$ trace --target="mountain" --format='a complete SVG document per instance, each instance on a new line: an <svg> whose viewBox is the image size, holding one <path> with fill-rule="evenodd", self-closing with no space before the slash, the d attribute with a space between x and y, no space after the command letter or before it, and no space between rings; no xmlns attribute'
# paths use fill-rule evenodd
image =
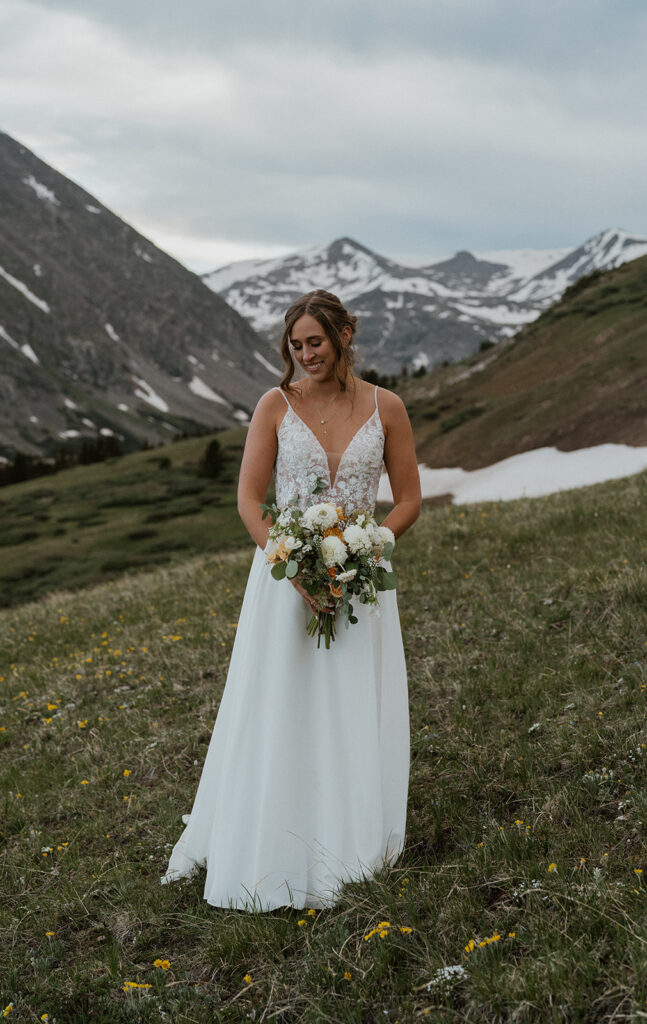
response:
<svg viewBox="0 0 647 1024"><path fill-rule="evenodd" d="M238 313L193 274L146 239L97 200L8 135L0 133L0 454L48 452L64 442L75 444L82 435L116 434L127 448L169 440L183 432L224 427L247 420L258 396L278 380L273 351Z"/></svg>
<svg viewBox="0 0 647 1024"><path fill-rule="evenodd" d="M559 299L567 287L594 269L613 267L647 253L647 239L634 237L618 228L601 232L575 249L527 250L474 254L462 250L449 259L421 267L406 267L386 258L347 237L285 257L234 263L202 276L205 283L247 318L255 329L276 342L286 307L301 294L320 286L335 293L361 317L356 343L360 364L388 373L397 372L403 364L410 368L437 366L446 360L454 362L478 350L482 343L510 337L523 325L535 319L541 311Z"/></svg>
<svg viewBox="0 0 647 1024"><path fill-rule="evenodd" d="M607 271L593 271L568 288L560 299L512 339L489 350L475 354L461 364L440 368L420 378L410 378L399 390L412 420L419 461L433 468L454 467L470 470L485 467L517 453L547 446L567 451L613 442L647 447L647 255Z"/></svg>

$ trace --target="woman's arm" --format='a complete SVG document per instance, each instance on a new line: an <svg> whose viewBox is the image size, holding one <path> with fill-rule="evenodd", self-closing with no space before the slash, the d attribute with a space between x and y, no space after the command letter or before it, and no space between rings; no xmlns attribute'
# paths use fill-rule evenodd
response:
<svg viewBox="0 0 647 1024"><path fill-rule="evenodd" d="M380 388L379 395L379 411L385 431L384 459L394 499L394 507L384 519L382 525L388 526L393 532L396 538L402 535L419 517L421 506L421 488L412 430L406 409L401 399L396 394Z"/></svg>
<svg viewBox="0 0 647 1024"><path fill-rule="evenodd" d="M263 521L260 505L265 502L277 451L277 422L280 412L280 405L285 406L284 399L273 390L263 395L257 404L249 426L239 475L238 490L238 512L245 526L253 539L259 547L264 548L267 542L271 520L267 517Z"/></svg>
<svg viewBox="0 0 647 1024"><path fill-rule="evenodd" d="M277 392L271 391L262 396L257 405L249 427L239 475L238 494L238 510L241 518L252 538L261 549L265 548L272 523L268 516L263 521L260 505L265 502L268 488L277 453L277 424L281 416L281 411L285 412L285 401ZM295 578L291 583L303 598L309 609L315 614L320 607Z"/></svg>

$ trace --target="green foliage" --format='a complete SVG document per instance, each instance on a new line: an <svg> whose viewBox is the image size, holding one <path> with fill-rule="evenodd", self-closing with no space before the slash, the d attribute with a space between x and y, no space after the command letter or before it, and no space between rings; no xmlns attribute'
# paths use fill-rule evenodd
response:
<svg viewBox="0 0 647 1024"><path fill-rule="evenodd" d="M246 432L240 429L219 433L219 446L223 454L225 469L217 479L202 474L201 462L204 452L204 438L193 438L167 446L163 457L144 451L85 466L72 467L48 478L46 488L41 480L30 480L2 489L0 501L2 564L0 568L0 607L15 605L52 590L54 578L58 587L77 587L94 583L133 567L173 561L190 553L207 552L248 543L248 535L239 518L236 506L236 469Z"/></svg>
<svg viewBox="0 0 647 1024"><path fill-rule="evenodd" d="M485 407L484 405L473 405L458 411L453 415L442 420L439 425L439 432L446 433L458 427L462 424L483 414ZM427 418L434 418L433 416Z"/></svg>

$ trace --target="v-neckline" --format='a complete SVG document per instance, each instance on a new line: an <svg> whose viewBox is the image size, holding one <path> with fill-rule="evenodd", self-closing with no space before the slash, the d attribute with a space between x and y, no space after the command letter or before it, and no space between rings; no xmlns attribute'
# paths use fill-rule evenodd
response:
<svg viewBox="0 0 647 1024"><path fill-rule="evenodd" d="M373 411L371 415L357 429L342 452L333 479L328 458L328 454L312 429L296 412L290 402L288 402L289 408L293 414L312 436L324 456L331 490L334 488L342 462L348 450L361 430L362 430L368 425L378 412L377 406Z"/></svg>

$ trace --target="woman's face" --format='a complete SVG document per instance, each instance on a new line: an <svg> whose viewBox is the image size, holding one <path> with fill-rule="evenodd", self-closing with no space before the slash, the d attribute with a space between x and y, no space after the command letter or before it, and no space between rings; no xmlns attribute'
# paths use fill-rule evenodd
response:
<svg viewBox="0 0 647 1024"><path fill-rule="evenodd" d="M295 323L292 328L290 338L290 349L296 362L301 366L309 377L318 382L329 380L334 374L336 351L333 344L325 333L323 328L315 318L308 314L304 314Z"/></svg>

